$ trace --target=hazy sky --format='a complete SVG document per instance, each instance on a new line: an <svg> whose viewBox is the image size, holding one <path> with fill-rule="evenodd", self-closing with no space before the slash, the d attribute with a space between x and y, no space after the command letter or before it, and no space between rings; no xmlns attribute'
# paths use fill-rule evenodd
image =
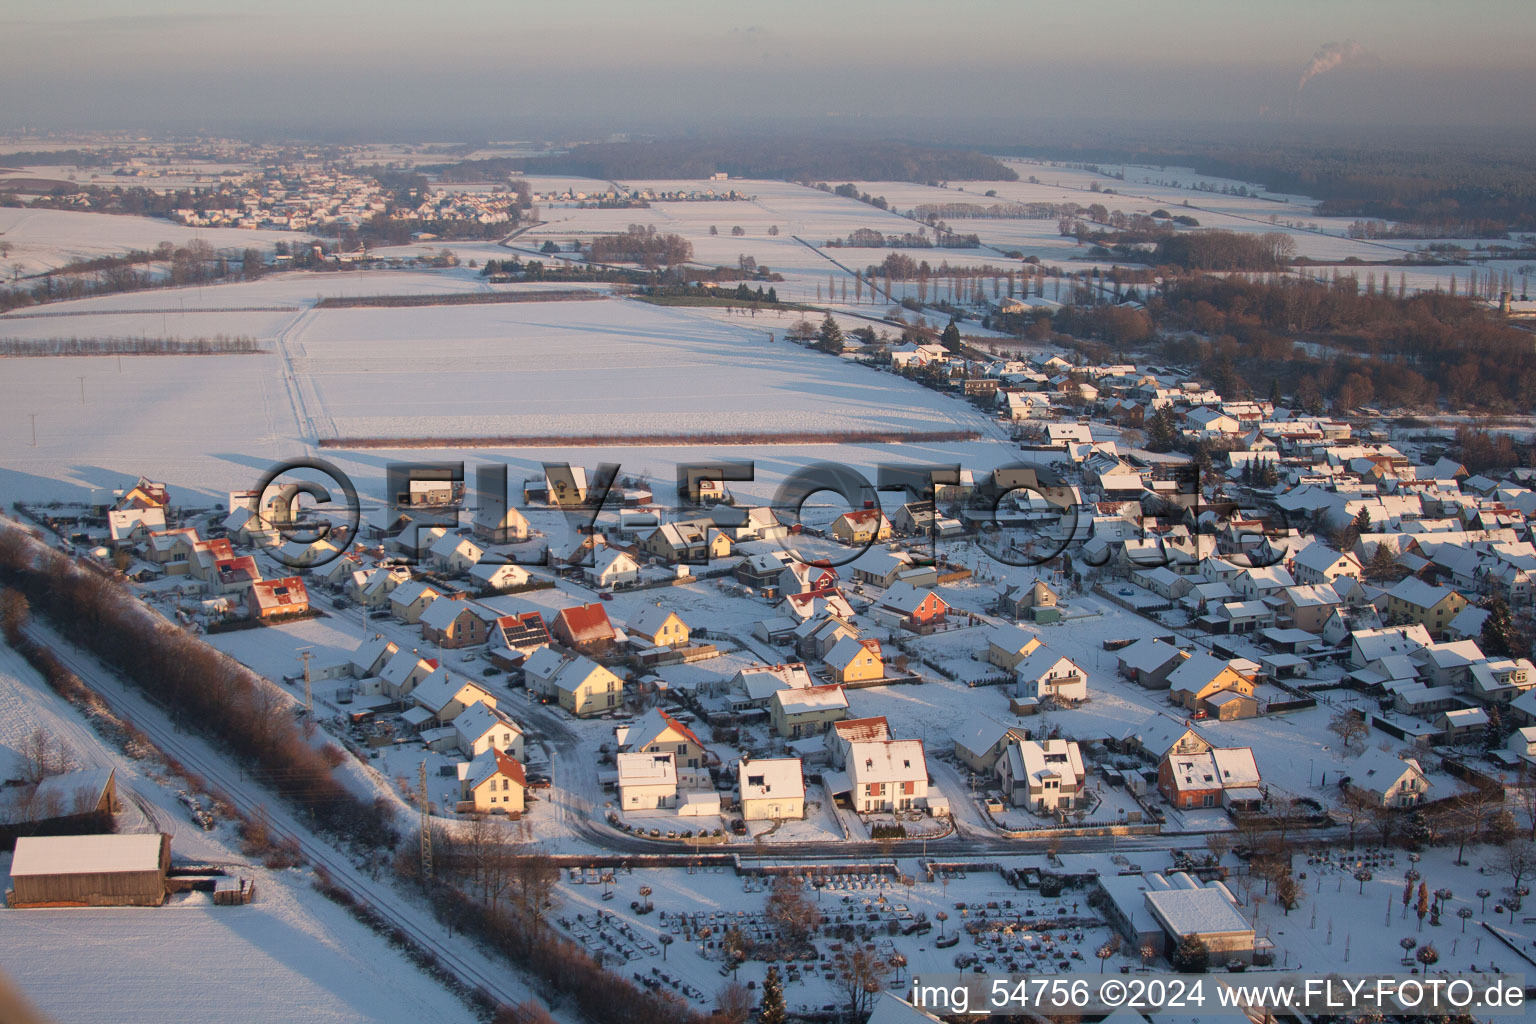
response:
<svg viewBox="0 0 1536 1024"><path fill-rule="evenodd" d="M1035 2L1004 0L701 3L661 0L568 3L273 0L204 3L4 0L0 70L0 129L73 127L378 133L387 129L417 137L498 137L536 130L557 134L561 127L654 130L816 123L1008 128L1045 118L1196 122L1271 119L1302 125L1474 122L1528 132L1536 122L1536 22L1529 0L1480 0L1476 4L1397 0L1210 0ZM1350 56L1297 90L1304 69L1329 42Z"/></svg>

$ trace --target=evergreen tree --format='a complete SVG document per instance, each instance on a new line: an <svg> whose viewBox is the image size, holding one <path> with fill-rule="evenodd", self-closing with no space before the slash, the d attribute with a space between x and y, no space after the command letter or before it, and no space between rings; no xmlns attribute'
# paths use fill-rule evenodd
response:
<svg viewBox="0 0 1536 1024"><path fill-rule="evenodd" d="M1210 956L1208 945L1196 934L1190 934L1181 939L1169 960L1178 973L1203 973L1209 968Z"/></svg>
<svg viewBox="0 0 1536 1024"><path fill-rule="evenodd" d="M1158 453L1170 452L1177 446L1179 439L1179 432L1170 406L1163 406L1155 411L1151 417L1146 420L1147 446L1150 451Z"/></svg>
<svg viewBox="0 0 1536 1024"><path fill-rule="evenodd" d="M940 336L941 343L949 352L959 352L961 347L961 337L956 322L952 318Z"/></svg>
<svg viewBox="0 0 1536 1024"><path fill-rule="evenodd" d="M1282 403L1282 397L1279 384L1278 379L1274 379L1271 383L1269 394L1269 401L1273 407L1280 407Z"/></svg>
<svg viewBox="0 0 1536 1024"><path fill-rule="evenodd" d="M1374 582L1379 582L1391 579L1399 574L1400 569L1388 545L1384 543L1377 543L1371 556L1364 567L1366 578Z"/></svg>
<svg viewBox="0 0 1536 1024"><path fill-rule="evenodd" d="M817 333L817 347L821 349L835 354L841 352L843 347L844 337L839 326L829 313L824 319Z"/></svg>
<svg viewBox="0 0 1536 1024"><path fill-rule="evenodd" d="M770 965L763 984L763 996L758 1015L758 1024L783 1024L787 1019L787 1015L782 987L777 965Z"/></svg>
<svg viewBox="0 0 1536 1024"><path fill-rule="evenodd" d="M1518 637L1507 603L1501 597L1492 597L1484 606L1488 613L1482 625L1479 646L1486 655L1504 657L1517 657Z"/></svg>

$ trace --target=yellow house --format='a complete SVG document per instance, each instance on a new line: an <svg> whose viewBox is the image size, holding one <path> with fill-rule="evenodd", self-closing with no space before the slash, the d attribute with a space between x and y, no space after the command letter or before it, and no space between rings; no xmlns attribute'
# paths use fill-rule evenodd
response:
<svg viewBox="0 0 1536 1024"><path fill-rule="evenodd" d="M461 813L496 813L521 814L525 808L526 776L521 763L499 750L491 747L472 761L461 762L459 766L460 799L456 810Z"/></svg>
<svg viewBox="0 0 1536 1024"><path fill-rule="evenodd" d="M842 684L882 679L885 673L882 654L879 642L871 639L861 640L851 636L844 636L827 653L824 660L833 679Z"/></svg>
<svg viewBox="0 0 1536 1024"><path fill-rule="evenodd" d="M862 544L889 539L892 535L892 525L887 517L878 509L862 509L841 514L833 523L830 531L833 537L845 545Z"/></svg>
<svg viewBox="0 0 1536 1024"><path fill-rule="evenodd" d="M1252 698L1255 688L1254 681L1219 658L1202 652L1190 656L1169 675L1168 680L1171 698L1186 709L1192 711L1199 710L1205 700L1221 692L1228 691Z"/></svg>
<svg viewBox="0 0 1536 1024"><path fill-rule="evenodd" d="M1415 577L1406 577L1387 593L1387 613L1389 621L1396 624L1421 624L1433 634L1440 635L1452 619L1468 605L1467 599L1451 588L1431 585Z"/></svg>
<svg viewBox="0 0 1536 1024"><path fill-rule="evenodd" d="M615 710L623 702L623 681L612 672L583 655L566 656L550 647L542 647L529 656L524 665L525 682L529 691L555 701L572 714L579 717Z"/></svg>
<svg viewBox="0 0 1536 1024"><path fill-rule="evenodd" d="M1008 672L1014 671L1021 662L1042 645L1039 637L1017 626L1004 625L996 628L990 632L987 656L988 662Z"/></svg>
<svg viewBox="0 0 1536 1024"><path fill-rule="evenodd" d="M627 630L631 637L638 637L655 646L681 647L688 645L690 634L689 626L674 612L659 606L650 606L629 620Z"/></svg>

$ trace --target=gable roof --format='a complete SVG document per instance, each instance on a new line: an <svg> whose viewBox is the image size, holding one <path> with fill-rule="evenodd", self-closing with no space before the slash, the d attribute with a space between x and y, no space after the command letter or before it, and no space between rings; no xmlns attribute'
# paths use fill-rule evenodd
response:
<svg viewBox="0 0 1536 1024"><path fill-rule="evenodd" d="M627 748L638 751L654 743L666 732L672 731L700 748L705 746L690 728L660 708L653 708L645 713L629 730L623 741Z"/></svg>
<svg viewBox="0 0 1536 1024"><path fill-rule="evenodd" d="M526 776L522 764L492 746L466 765L464 779L471 790L477 789L487 781L498 775L503 775L522 787L526 787Z"/></svg>
<svg viewBox="0 0 1536 1024"><path fill-rule="evenodd" d="M556 616L557 622L561 623L573 642L581 642L608 639L614 637L614 630L601 603L592 603L572 608L562 609Z"/></svg>

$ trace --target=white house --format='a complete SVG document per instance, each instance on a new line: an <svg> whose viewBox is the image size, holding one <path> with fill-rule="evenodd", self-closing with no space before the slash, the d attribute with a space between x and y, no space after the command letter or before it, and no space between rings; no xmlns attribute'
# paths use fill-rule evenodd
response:
<svg viewBox="0 0 1536 1024"><path fill-rule="evenodd" d="M1055 697L1065 700L1086 700L1088 695L1085 673L1074 661L1044 645L1039 645L1018 663L1014 670L1016 684L1015 695L1020 698L1038 698Z"/></svg>
<svg viewBox="0 0 1536 1024"><path fill-rule="evenodd" d="M1361 795L1374 804L1386 807L1411 807L1422 802L1430 785L1416 758L1399 759L1387 752L1379 749L1369 749L1347 767L1348 789Z"/></svg>

